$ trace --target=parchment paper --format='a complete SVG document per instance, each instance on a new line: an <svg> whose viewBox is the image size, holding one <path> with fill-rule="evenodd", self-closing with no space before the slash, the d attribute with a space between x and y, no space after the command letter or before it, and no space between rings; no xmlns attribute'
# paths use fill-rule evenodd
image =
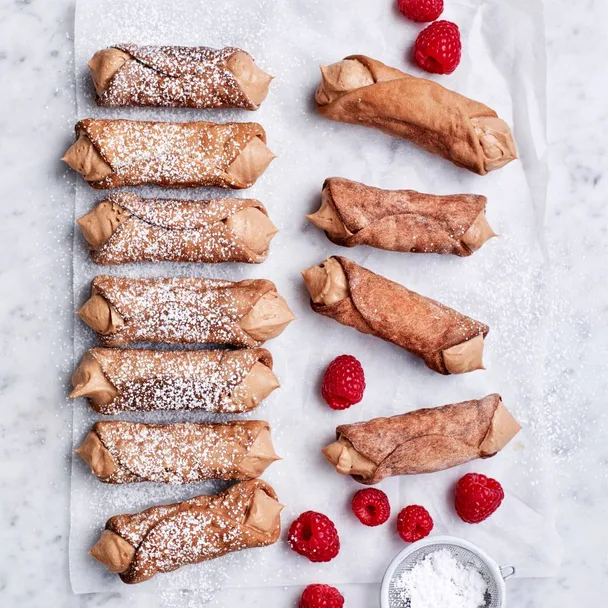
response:
<svg viewBox="0 0 608 608"><path fill-rule="evenodd" d="M544 422L541 416L544 305L542 227L547 179L545 159L545 61L541 2L530 0L474 0L450 2L444 17L459 23L465 48L462 63L454 75L438 79L445 85L491 106L512 126L522 159L487 177L479 177L404 143L368 129L328 122L314 113L313 93L319 79L319 63L330 64L352 53L368 54L394 66L422 75L409 61L410 48L420 27L405 20L390 1L232 0L78 0L75 31L78 117L99 116L170 120L259 121L266 128L270 147L279 156L255 187L236 195L262 199L281 232L274 240L269 260L261 266L160 264L102 269L91 264L78 230L75 235L74 307L86 300L90 280L99 273L157 276L259 277L273 279L298 318L279 338L267 343L283 386L251 416L271 422L277 450L285 458L264 474L284 502L284 529L302 510L320 510L336 521L343 545L339 557L329 564L315 565L291 552L283 540L271 548L254 550L160 576L129 591L135 593L198 588L379 582L388 562L403 545L395 533L395 520L377 529L364 528L351 514L349 504L358 484L335 473L323 460L319 449L332 439L337 424L498 393L526 429L498 457L433 475L387 480L378 486L389 494L394 513L409 503L425 504L436 521L435 533L452 533L478 543L500 562L516 565L520 576L552 576L559 561L559 543L552 529L550 472L545 468ZM399 348L363 335L312 313L299 271L333 254L344 254L367 267L489 324L484 371L460 377L441 377ZM86 62L96 50L120 42L222 46L233 45L246 49L275 77L269 97L258 112L99 109L94 105ZM409 188L438 193L473 192L488 195L488 218L502 238L492 240L471 258L391 253L364 248L346 250L333 245L303 217L318 207L321 184L326 176L342 176L385 188ZM73 463L70 562L71 585L76 593L125 591L125 586L87 555L109 516L216 490L219 486L208 483L183 488L150 484L115 487L100 484L77 457ZM469 469L497 477L508 494L501 509L488 521L475 527L460 522L451 505L454 482ZM364 401L345 412L333 412L321 402L319 384L325 365L342 352L360 358L368 380ZM74 439L77 446L96 418L82 399L74 403ZM76 217L86 213L103 195L79 181L76 194ZM146 195L204 198L232 193L206 189L175 192L144 188L137 191ZM77 319L75 335L75 364L96 339ZM182 415L134 414L123 419L154 421L207 419L202 413Z"/></svg>

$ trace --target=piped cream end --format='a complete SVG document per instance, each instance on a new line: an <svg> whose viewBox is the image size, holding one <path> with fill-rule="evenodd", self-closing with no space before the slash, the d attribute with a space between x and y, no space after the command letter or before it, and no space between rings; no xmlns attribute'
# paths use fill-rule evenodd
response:
<svg viewBox="0 0 608 608"><path fill-rule="evenodd" d="M519 432L522 428L521 426L509 411L500 399L489 429L480 447L481 453L486 456L492 456L502 450Z"/></svg>
<svg viewBox="0 0 608 608"><path fill-rule="evenodd" d="M240 86L243 92L257 108L264 101L267 96L270 83L274 78L256 65L252 57L247 53L243 51L236 51L227 61L226 66L233 74Z"/></svg>
<svg viewBox="0 0 608 608"><path fill-rule="evenodd" d="M244 245L259 255L267 255L270 243L273 237L277 234L278 230L268 216L259 209L254 207L249 207L239 211L226 219L226 225L237 237Z"/></svg>
<svg viewBox="0 0 608 608"><path fill-rule="evenodd" d="M280 514L284 506L261 489L257 489L254 493L244 524L257 530L265 534L272 534L280 525Z"/></svg>
<svg viewBox="0 0 608 608"><path fill-rule="evenodd" d="M116 231L121 223L131 215L128 211L116 204L110 201L101 201L95 208L85 215L77 219L78 224L86 241L93 250L98 249L106 243Z"/></svg>
<svg viewBox="0 0 608 608"><path fill-rule="evenodd" d="M267 293L259 299L249 312L241 319L240 324L241 328L255 340L262 342L276 337L282 333L289 323L293 321L295 317L289 308L284 298L274 291Z"/></svg>
<svg viewBox="0 0 608 608"><path fill-rule="evenodd" d="M325 231L330 238L335 241L339 241L347 238L353 234L344 224L337 211L329 188L325 186L322 191L321 206L317 212L305 216L316 226Z"/></svg>
<svg viewBox="0 0 608 608"><path fill-rule="evenodd" d="M374 462L358 452L349 440L344 437L340 436L338 440L322 449L322 451L326 459L336 470L339 474L356 476L366 480L371 479L374 475L378 467Z"/></svg>
<svg viewBox="0 0 608 608"><path fill-rule="evenodd" d="M117 389L107 378L104 373L100 364L91 354L87 353L82 360L72 377L73 390L69 396L71 398L86 397L95 405L106 405L112 402L118 393Z"/></svg>
<svg viewBox="0 0 608 608"><path fill-rule="evenodd" d="M278 379L272 370L260 361L257 361L242 381L232 393L231 398L235 403L243 405L247 411L254 409L275 390L281 386Z"/></svg>
<svg viewBox="0 0 608 608"><path fill-rule="evenodd" d="M101 335L107 335L115 333L124 326L124 320L120 314L114 309L106 299L99 295L94 293L76 313L86 325Z"/></svg>
<svg viewBox="0 0 608 608"><path fill-rule="evenodd" d="M463 342L441 352L447 369L450 374L458 374L470 372L477 370L484 369L483 362L484 337L482 333L469 340Z"/></svg>
<svg viewBox="0 0 608 608"><path fill-rule="evenodd" d="M513 160L517 159L517 154L516 145L511 130L505 121L499 118L490 116L484 116L471 119L483 151L484 159L484 167L487 172L499 169Z"/></svg>
<svg viewBox="0 0 608 608"><path fill-rule="evenodd" d="M89 552L91 556L103 564L111 572L117 574L124 572L129 568L135 556L136 552L135 548L129 543L117 534L109 530L104 530L99 540Z"/></svg>
<svg viewBox="0 0 608 608"><path fill-rule="evenodd" d="M84 134L80 134L77 140L66 152L62 160L83 176L86 181L98 181L112 174L113 171L109 164L105 161L90 139Z"/></svg>
<svg viewBox="0 0 608 608"><path fill-rule="evenodd" d="M87 64L90 70L96 92L99 96L106 90L111 80L114 76L130 57L127 53L115 48L108 48L96 52Z"/></svg>
<svg viewBox="0 0 608 608"><path fill-rule="evenodd" d="M301 272L312 301L317 304L326 305L334 304L346 298L349 294L348 281L341 265L335 258L328 258L322 264L311 267Z"/></svg>
<svg viewBox="0 0 608 608"><path fill-rule="evenodd" d="M346 59L327 66L320 66L322 78L321 83L318 88L315 95L315 99L318 105L322 106L330 103L341 97L345 94L353 90L368 86L374 83L374 79L368 68L359 61L355 59Z"/></svg>
<svg viewBox="0 0 608 608"><path fill-rule="evenodd" d="M270 464L282 459L276 453L273 445L270 430L266 428L263 428L243 459L238 466L239 470L250 478L256 478L260 476Z"/></svg>
<svg viewBox="0 0 608 608"><path fill-rule="evenodd" d="M269 165L276 157L262 140L256 135L243 149L227 169L227 174L237 181L252 186L265 171Z"/></svg>
<svg viewBox="0 0 608 608"><path fill-rule="evenodd" d="M462 237L462 243L472 252L476 251L487 241L494 237L498 236L493 230L487 220L485 212L483 210L475 219L469 228Z"/></svg>
<svg viewBox="0 0 608 608"><path fill-rule="evenodd" d="M81 445L75 451L88 465L93 473L100 479L106 479L112 475L117 468L117 465L112 456L94 431L90 431Z"/></svg>

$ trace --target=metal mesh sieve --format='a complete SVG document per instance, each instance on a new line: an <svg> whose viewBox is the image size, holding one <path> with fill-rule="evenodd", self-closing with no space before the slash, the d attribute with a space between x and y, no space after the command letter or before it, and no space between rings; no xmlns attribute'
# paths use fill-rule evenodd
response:
<svg viewBox="0 0 608 608"><path fill-rule="evenodd" d="M405 572L411 570L428 555L442 549L446 549L464 566L473 566L482 576L486 584L485 603L478 608L505 608L505 591L504 580L514 574L515 570L511 567L500 568L479 549L470 543L454 538L438 538L434 540L428 539L412 545L410 549L399 554L388 569L382 588L382 605L386 608L410 608L410 601L403 598L403 591L397 587L397 582Z"/></svg>

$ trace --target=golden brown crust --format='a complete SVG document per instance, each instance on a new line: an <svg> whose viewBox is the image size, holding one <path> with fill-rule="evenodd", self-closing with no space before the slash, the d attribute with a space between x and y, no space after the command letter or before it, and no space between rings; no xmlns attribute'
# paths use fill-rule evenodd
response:
<svg viewBox="0 0 608 608"><path fill-rule="evenodd" d="M129 543L135 550L128 568L119 574L123 582L130 584L142 582L159 573L169 572L188 564L194 564L240 550L271 545L280 538L280 518L277 514L270 531L262 531L247 520L256 492L261 490L271 499L278 501L275 491L263 480L253 480L236 484L218 495L200 496L177 504L156 506L137 514L126 514L109 518L105 528Z"/></svg>
<svg viewBox="0 0 608 608"><path fill-rule="evenodd" d="M112 265L150 261L156 262L164 261L208 263L237 262L262 263L267 257L269 249L268 245L259 253L244 239L228 226L231 219L245 209L257 209L266 219L268 214L260 201L249 199L226 198L207 200L159 199L146 199L132 193L122 192L112 194L97 207L110 204L120 212L120 221L112 223L112 229L107 239L96 247L91 247L91 259L99 265ZM267 244L270 239L264 234Z"/></svg>
<svg viewBox="0 0 608 608"><path fill-rule="evenodd" d="M348 234L338 238L328 235L331 241L339 245L350 247L365 245L388 250L406 252L451 254L461 256L469 256L473 252L464 237L479 215L484 212L487 200L485 196L466 194L444 196L425 194L410 190L384 190L342 178L328 178L323 186Z"/></svg>
<svg viewBox="0 0 608 608"><path fill-rule="evenodd" d="M375 463L376 469L367 477L353 475L354 480L367 484L374 484L389 476L428 473L450 468L477 458L485 458L493 456L509 442L521 428L508 412L498 394L491 394L479 400L474 400L433 408L427 408L388 418L379 418L366 422L337 426L336 437L347 439L361 456Z"/></svg>
<svg viewBox="0 0 608 608"><path fill-rule="evenodd" d="M258 137L265 145L266 137L264 129L258 123L228 123L194 122L176 123L102 119L85 119L76 124L77 137L84 134L91 142L112 171L109 175L96 181L87 181L94 188L103 189L150 184L176 188L210 186L229 188L246 188L251 186L256 180L242 180L237 175L228 173L230 166L253 139Z"/></svg>
<svg viewBox="0 0 608 608"><path fill-rule="evenodd" d="M273 361L269 351L261 348L234 350L170 350L94 348L87 352L73 378L74 391L70 397L86 397L94 410L105 415L113 415L125 411L163 411L202 410L214 413L242 413L255 409L263 399L280 385L272 371ZM98 379L92 382L91 377L93 372ZM84 365L87 373L80 372Z"/></svg>
<svg viewBox="0 0 608 608"><path fill-rule="evenodd" d="M443 351L481 335L486 336L489 330L487 326L464 315L438 302L409 290L403 286L374 273L341 256L332 256L342 267L347 278L349 295L341 301L329 305L317 304L311 300L311 306L314 311L358 330L394 343L422 359L429 368L442 374L449 374L443 358Z"/></svg>
<svg viewBox="0 0 608 608"><path fill-rule="evenodd" d="M373 79L373 84L349 91L326 103L317 104L317 111L325 117L336 121L374 127L390 135L409 140L430 152L437 154L460 166L482 175L509 162L514 157L504 158L502 164L496 158L486 159L480 137L484 134L476 132L475 118L497 118L497 113L483 104L467 98L427 79L413 77L372 58L361 55L353 55L345 59L356 61L366 67Z"/></svg>
<svg viewBox="0 0 608 608"><path fill-rule="evenodd" d="M250 83L240 83L240 70L231 67L233 58L238 55L242 63L245 58L256 67L248 53L235 47L216 49L205 47L159 46L141 46L133 44L121 44L113 47L122 59L113 66L112 75L98 91L97 102L100 106L111 107L137 106L203 108L238 108L256 110L266 95L270 78L262 82L264 91L252 96ZM90 64L93 77L100 66Z"/></svg>
<svg viewBox="0 0 608 608"><path fill-rule="evenodd" d="M257 477L273 462L278 459L272 448L268 422L251 420L225 423L200 423L146 424L121 421L102 421L95 424L78 452L101 482L119 484L139 482L174 483L182 484L198 482L209 479L219 479L229 481L245 480ZM263 446L251 467L248 459L242 467L243 462L254 450L254 446L264 431L270 446ZM81 449L95 442L95 450Z"/></svg>

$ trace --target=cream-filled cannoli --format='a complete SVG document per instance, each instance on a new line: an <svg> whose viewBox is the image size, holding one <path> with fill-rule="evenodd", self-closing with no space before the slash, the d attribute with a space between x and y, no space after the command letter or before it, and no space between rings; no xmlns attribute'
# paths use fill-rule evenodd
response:
<svg viewBox="0 0 608 608"><path fill-rule="evenodd" d="M76 124L76 141L68 150L62 160L82 175L91 187L101 189L150 184L175 188L209 186L240 189L252 186L275 157L266 145L265 130L257 123L163 122L154 122L123 120L85 119Z"/></svg>
<svg viewBox="0 0 608 608"><path fill-rule="evenodd" d="M356 481L366 484L375 484L388 476L407 475L435 472L460 465L474 459L492 457L506 446L522 428L505 407L499 394L492 394L483 398L439 407L422 409L397 416L338 426L336 430L336 441L324 448L323 453L328 461L339 473L352 476Z"/></svg>
<svg viewBox="0 0 608 608"><path fill-rule="evenodd" d="M134 278L100 275L92 281L90 297L77 313L86 324L97 332L104 346L124 346L134 342L143 342L189 344L215 343L243 347L255 347L280 334L295 317L270 280L247 280L236 282L221 280L194 278Z"/></svg>
<svg viewBox="0 0 608 608"><path fill-rule="evenodd" d="M307 216L312 223L323 230L331 241L339 245L350 247L365 245L388 250L406 252L451 254L461 256L469 256L495 235L486 218L485 209L487 200L484 196L468 194L441 196L421 193L410 190L383 190L342 178L328 178L323 185L320 209L315 213Z"/></svg>
<svg viewBox="0 0 608 608"><path fill-rule="evenodd" d="M360 331L394 343L422 359L429 368L441 374L465 373L483 368L482 358L484 341L489 329L486 325L470 318L440 303L409 290L403 286L376 274L343 257L333 256L321 264L303 271L303 276L311 297L311 305L314 311Z"/></svg>
<svg viewBox="0 0 608 608"><path fill-rule="evenodd" d="M321 67L322 79L316 93L317 111L325 117L337 121L377 128L390 135L406 139L461 166L481 175L500 168L517 158L516 147L510 128L491 108L447 89L433 81L409 75L369 57L355 54L334 64Z"/></svg>
<svg viewBox="0 0 608 608"><path fill-rule="evenodd" d="M168 411L203 410L212 413L241 413L253 410L279 386L279 382L273 371L273 363L271 353L261 348L234 350L188 350L170 351L166 350L93 348L86 353L72 377L73 391L70 398L85 397L95 411L105 415L112 415L126 411Z"/></svg>
<svg viewBox="0 0 608 608"><path fill-rule="evenodd" d="M248 199L225 198L202 201L175 199L146 199L131 193L122 192L112 194L102 201L90 212L77 220L84 237L90 248L92 260L97 264L110 265L149 261L165 261L211 263L231 262L262 263L268 255L270 242L277 231L260 201Z"/></svg>
<svg viewBox="0 0 608 608"><path fill-rule="evenodd" d="M256 110L266 97L272 77L257 66L252 57L245 51L232 47L217 49L204 47L162 46L141 46L133 44L121 44L96 52L88 63L95 88L97 104L107 107L141 106L202 108L238 108Z"/></svg>
<svg viewBox="0 0 608 608"><path fill-rule="evenodd" d="M139 583L152 578L155 574L170 572L183 566L209 560L240 550L271 545L279 539L281 529L280 512L283 508L271 486L260 479L238 483L216 495L202 495L176 504L156 506L136 514L117 515L107 521L102 535L89 554L106 566L109 571L118 574L123 582L130 584Z"/></svg>
<svg viewBox="0 0 608 608"><path fill-rule="evenodd" d="M121 421L111 422L97 422L76 451L90 467L92 472L104 483L118 484L149 481L153 482L187 484L209 479L240 481L259 477L269 465L280 459L273 449L269 424L261 421L251 421L220 423L198 423L146 424Z"/></svg>

